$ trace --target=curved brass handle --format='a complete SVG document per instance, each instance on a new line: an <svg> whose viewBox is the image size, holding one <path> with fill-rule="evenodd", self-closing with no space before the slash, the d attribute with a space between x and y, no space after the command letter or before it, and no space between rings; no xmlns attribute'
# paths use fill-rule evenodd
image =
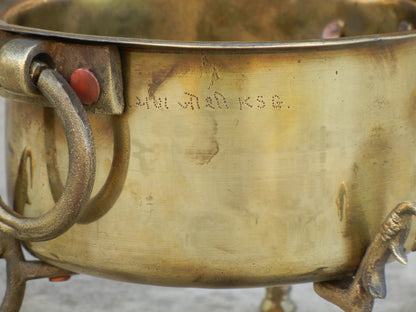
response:
<svg viewBox="0 0 416 312"><path fill-rule="evenodd" d="M76 222L80 224L85 224L93 222L105 215L112 207L121 194L126 179L129 166L130 146L130 139L129 126L125 115L116 116L111 116L111 124L113 132L113 158L110 171L104 184L98 193L85 204ZM44 114L46 158L46 163L51 194L56 202L62 194L64 187L58 169L57 151L55 141L56 141L54 121L54 115L52 109L45 109Z"/></svg>
<svg viewBox="0 0 416 312"><path fill-rule="evenodd" d="M65 131L69 153L69 164L68 175L64 191L53 209L36 218L23 217L8 207L1 200L0 205L0 231L7 233L20 240L39 241L52 239L62 234L74 224L83 206L90 196L95 176L95 152L91 128L85 112L79 99L64 78L57 71L43 67L38 77L34 77L37 81L36 86L56 111L58 117L62 124Z"/></svg>

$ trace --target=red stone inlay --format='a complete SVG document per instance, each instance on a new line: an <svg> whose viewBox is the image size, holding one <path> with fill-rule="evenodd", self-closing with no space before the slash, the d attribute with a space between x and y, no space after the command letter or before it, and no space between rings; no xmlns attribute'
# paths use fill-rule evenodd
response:
<svg viewBox="0 0 416 312"><path fill-rule="evenodd" d="M81 68L74 71L71 76L70 83L71 86L78 96L83 104L89 105L97 102L99 98L100 94L100 86L98 81L94 74L90 70L86 68Z"/></svg>

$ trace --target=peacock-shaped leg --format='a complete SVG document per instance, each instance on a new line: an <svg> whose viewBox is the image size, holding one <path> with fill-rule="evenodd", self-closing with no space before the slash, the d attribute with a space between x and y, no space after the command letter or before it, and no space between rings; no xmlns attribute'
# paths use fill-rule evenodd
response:
<svg viewBox="0 0 416 312"><path fill-rule="evenodd" d="M322 297L338 306L346 312L371 312L375 298L385 298L386 294L385 273L385 265L389 257L393 255L400 263L407 264L407 258L404 244L408 236L410 228L411 217L416 215L416 203L410 202L403 202L395 207L395 208L386 219L370 245L367 249L360 265L354 277L347 280L315 283L314 286L315 291Z"/></svg>

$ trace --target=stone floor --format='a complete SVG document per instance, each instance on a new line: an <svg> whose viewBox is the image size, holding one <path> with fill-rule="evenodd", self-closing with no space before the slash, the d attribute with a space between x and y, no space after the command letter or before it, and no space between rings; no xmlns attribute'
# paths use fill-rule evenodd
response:
<svg viewBox="0 0 416 312"><path fill-rule="evenodd" d="M160 312L164 311L175 312L195 311L200 312L251 312L258 311L265 289L219 290L190 289L159 287L131 284L99 279L87 276L75 276L70 281L62 283L51 283L45 280L29 281L25 299L21 312L41 311L48 312L71 312L78 311L101 312ZM416 255L410 255L408 267L393 262L387 266L387 280L388 294L386 300L377 300L375 305L374 312L405 312L416 311ZM341 310L331 304L326 302L313 292L311 283L293 286L292 298L296 301L298 312L311 312L322 311L335 312ZM0 172L5 172L4 152L5 148L4 139L4 127L0 126L0 158ZM3 292L6 279L4 262L0 268L0 293ZM5 194L5 183L4 174L0 178L0 194ZM0 102L0 116L1 124L4 125L4 105Z"/></svg>

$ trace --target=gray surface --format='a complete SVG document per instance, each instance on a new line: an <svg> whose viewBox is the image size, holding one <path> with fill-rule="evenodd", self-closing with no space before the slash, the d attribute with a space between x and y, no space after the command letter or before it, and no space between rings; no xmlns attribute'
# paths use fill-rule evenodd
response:
<svg viewBox="0 0 416 312"><path fill-rule="evenodd" d="M222 290L188 289L158 287L137 285L98 279L85 276L78 276L66 283L52 283L45 281L33 281L28 284L28 288L22 311L88 311L92 312L109 311L131 312L135 311L146 312L160 312L164 311L175 312L197 311L202 312L251 312L258 311L258 307L264 293L264 289ZM416 311L416 299L414 295L416 288L415 276L416 258L413 256L413 262L406 268L393 264L389 265L387 272L388 290L388 297L384 300L377 300L374 311L405 312ZM331 304L326 302L314 293L311 284L294 285L292 298L296 301L299 312L307 312L324 311L335 312L341 310Z"/></svg>
<svg viewBox="0 0 416 312"><path fill-rule="evenodd" d="M29 281L22 312L36 311L55 312L79 311L100 312L114 311L121 312L160 312L164 311L175 312L195 311L200 312L252 312L257 311L264 294L264 289L218 290L172 288L138 285L111 281L85 276L75 276L70 281L62 283L51 283L46 280ZM387 280L388 294L386 300L377 300L374 310L376 312L405 312L416 311L416 255L409 255L409 266L392 263L387 266ZM341 310L325 301L315 294L311 284L294 285L292 295L298 307L297 311L302 312L328 311L333 312ZM4 127L0 125L0 146L2 147L0 155L0 172L5 172L4 151L5 153ZM3 292L6 278L4 262L0 268L0 291ZM5 173L0 178L0 194L6 194L5 185ZM0 101L0 117L4 126L4 106Z"/></svg>

